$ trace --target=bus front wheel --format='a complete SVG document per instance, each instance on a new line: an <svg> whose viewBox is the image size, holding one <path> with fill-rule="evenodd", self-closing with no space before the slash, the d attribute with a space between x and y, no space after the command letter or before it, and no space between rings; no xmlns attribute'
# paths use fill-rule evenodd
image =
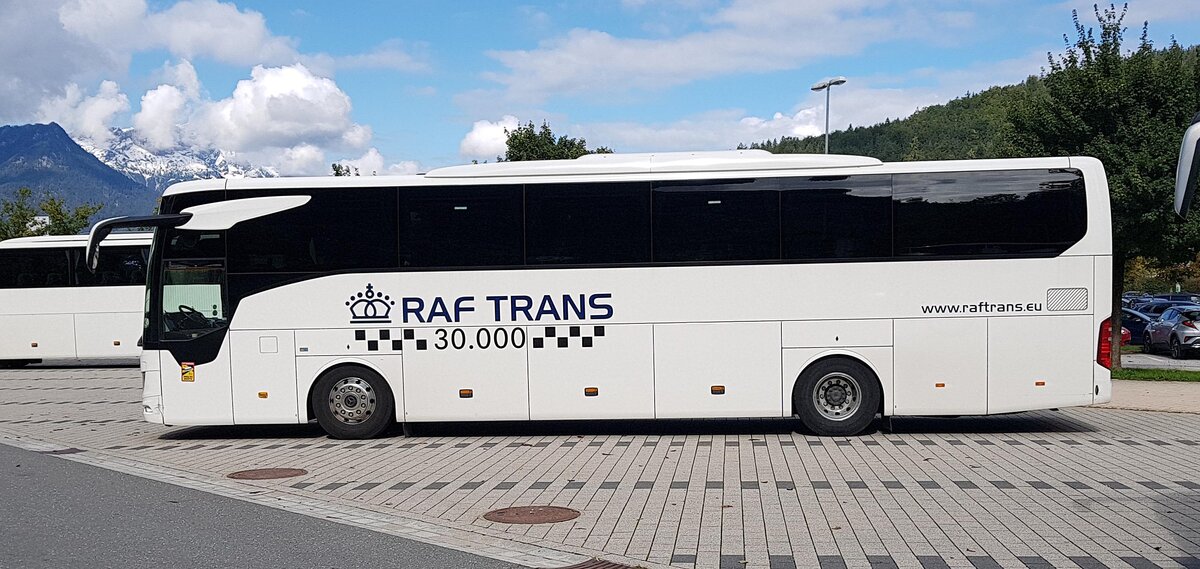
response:
<svg viewBox="0 0 1200 569"><path fill-rule="evenodd" d="M803 371L798 379L793 392L794 411L808 429L821 436L846 436L859 434L868 428L880 408L881 396L880 383L875 373L861 362L846 358L831 358L815 363Z"/></svg>
<svg viewBox="0 0 1200 569"><path fill-rule="evenodd" d="M363 439L375 437L386 429L393 421L395 407L393 396L384 378L372 370L357 366L345 366L327 371L318 378L312 394L312 406L318 422L331 437L339 439Z"/></svg>

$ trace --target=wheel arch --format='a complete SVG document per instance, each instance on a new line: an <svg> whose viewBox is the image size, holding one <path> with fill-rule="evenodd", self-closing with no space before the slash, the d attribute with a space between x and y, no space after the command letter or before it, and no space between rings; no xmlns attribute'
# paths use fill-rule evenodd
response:
<svg viewBox="0 0 1200 569"><path fill-rule="evenodd" d="M313 406L313 394L318 378L330 371L337 369L349 367L359 367L367 369L379 375L393 398L395 405L396 422L403 420L399 415L403 407L399 401L395 401L395 391L386 373L375 364L369 361L359 358L348 357L335 359L325 363L310 377L305 379L308 383L305 393L304 403L306 411L306 421L312 421L316 418Z"/></svg>
<svg viewBox="0 0 1200 569"><path fill-rule="evenodd" d="M890 381L885 381L885 375L879 367L872 362L870 358L851 350L843 349L829 349L814 355L807 360L798 368L790 379L791 385L787 392L786 408L790 409L790 415L794 416L797 412L795 405L795 393L801 377L809 368L821 362L833 359L840 359L851 360L863 364L874 373L880 388L880 407L877 411L885 416L892 414L887 411L892 406L892 391L890 387Z"/></svg>

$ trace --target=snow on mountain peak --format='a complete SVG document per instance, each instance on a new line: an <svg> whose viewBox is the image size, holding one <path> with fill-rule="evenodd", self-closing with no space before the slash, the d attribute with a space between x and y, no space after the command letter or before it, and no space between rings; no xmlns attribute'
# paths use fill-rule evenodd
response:
<svg viewBox="0 0 1200 569"><path fill-rule="evenodd" d="M153 151L138 142L132 128L112 128L113 136L106 143L98 144L87 138L75 138L77 144L105 164L159 194L172 183L199 179L215 178L278 177L278 173L273 167L261 167L238 161L233 153L215 149L204 149L179 146L161 151Z"/></svg>

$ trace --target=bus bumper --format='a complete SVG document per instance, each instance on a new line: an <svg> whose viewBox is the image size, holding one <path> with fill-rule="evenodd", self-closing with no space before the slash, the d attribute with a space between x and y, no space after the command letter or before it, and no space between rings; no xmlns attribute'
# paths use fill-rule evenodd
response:
<svg viewBox="0 0 1200 569"><path fill-rule="evenodd" d="M143 371L143 396L142 400L143 408L143 417L145 421L157 424L164 424L162 409L162 402L160 378L158 371Z"/></svg>
<svg viewBox="0 0 1200 569"><path fill-rule="evenodd" d="M161 396L143 397L143 417L145 421L157 424L165 424L163 417L161 403Z"/></svg>
<svg viewBox="0 0 1200 569"><path fill-rule="evenodd" d="M1097 364L1094 368L1093 404L1099 404L1111 402L1112 397L1112 388L1111 371Z"/></svg>

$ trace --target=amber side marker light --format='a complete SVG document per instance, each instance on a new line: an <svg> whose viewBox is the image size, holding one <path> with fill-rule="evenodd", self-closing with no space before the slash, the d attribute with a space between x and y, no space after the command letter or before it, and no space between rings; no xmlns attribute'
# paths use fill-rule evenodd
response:
<svg viewBox="0 0 1200 569"><path fill-rule="evenodd" d="M120 340L114 340L113 343L114 346L120 346L121 344Z"/></svg>
<svg viewBox="0 0 1200 569"><path fill-rule="evenodd" d="M262 391L258 392L258 398L263 399L267 399L268 397L268 392L266 391Z"/></svg>
<svg viewBox="0 0 1200 569"><path fill-rule="evenodd" d="M31 342L31 347L33 348L37 348L38 346L38 342Z"/></svg>
<svg viewBox="0 0 1200 569"><path fill-rule="evenodd" d="M585 387L584 391L584 395L588 397L593 397L598 396L599 392L598 387Z"/></svg>
<svg viewBox="0 0 1200 569"><path fill-rule="evenodd" d="M459 398L473 398L473 389L459 389Z"/></svg>
<svg viewBox="0 0 1200 569"><path fill-rule="evenodd" d="M711 387L711 393L714 395L723 395L726 391L725 386L721 385L715 385Z"/></svg>
<svg viewBox="0 0 1200 569"><path fill-rule="evenodd" d="M1041 387L1046 385L1046 381L1042 381L1038 380L1040 381L1035 381L1035 386Z"/></svg>
<svg viewBox="0 0 1200 569"><path fill-rule="evenodd" d="M935 382L935 388L943 388L945 387L945 383L941 382L937 382L936 384Z"/></svg>

